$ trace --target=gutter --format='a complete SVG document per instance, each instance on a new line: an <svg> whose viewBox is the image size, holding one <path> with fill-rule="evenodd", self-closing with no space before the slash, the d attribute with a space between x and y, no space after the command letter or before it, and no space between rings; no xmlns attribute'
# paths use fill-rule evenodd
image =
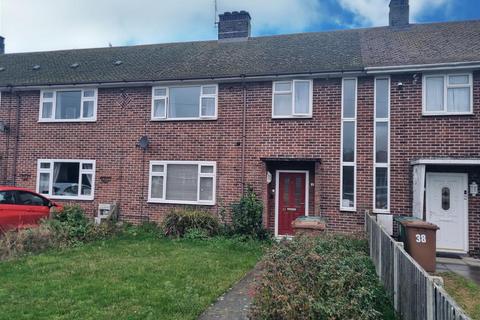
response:
<svg viewBox="0 0 480 320"><path fill-rule="evenodd" d="M472 62L462 62L446 63L426 64L408 65L392 66L370 67L365 67L366 74L386 74L412 72L430 71L441 70L452 70L475 69L480 68L480 61L474 61Z"/></svg>
<svg viewBox="0 0 480 320"><path fill-rule="evenodd" d="M31 85L25 85L13 86L15 85L0 86L1 91L13 88L17 91L38 90L49 88L57 88L55 89L78 87L102 87L106 88L123 87L157 86L157 85L201 83L216 82L214 83L236 82L248 82L264 80L273 80L297 78L340 78L346 76L351 76L366 75L365 71L361 70L347 70L349 71L327 72L311 72L291 74L256 75L247 76L245 75L226 77L194 78L180 79L156 80L122 81L108 82L75 82L59 84Z"/></svg>

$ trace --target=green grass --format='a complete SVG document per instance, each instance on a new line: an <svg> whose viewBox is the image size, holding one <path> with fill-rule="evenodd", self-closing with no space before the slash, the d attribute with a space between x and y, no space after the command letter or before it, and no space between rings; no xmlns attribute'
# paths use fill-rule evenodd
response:
<svg viewBox="0 0 480 320"><path fill-rule="evenodd" d="M124 238L93 243L76 248L62 251L53 251L12 261L0 262L0 319L195 319L204 309L256 264L263 251L258 243L240 243L228 240L196 241L175 241L148 237L141 239Z"/></svg>
<svg viewBox="0 0 480 320"><path fill-rule="evenodd" d="M439 276L443 277L445 283L444 285L445 289L464 310L473 320L480 320L480 286L474 282L459 275L455 273L449 272L444 273L439 273Z"/></svg>

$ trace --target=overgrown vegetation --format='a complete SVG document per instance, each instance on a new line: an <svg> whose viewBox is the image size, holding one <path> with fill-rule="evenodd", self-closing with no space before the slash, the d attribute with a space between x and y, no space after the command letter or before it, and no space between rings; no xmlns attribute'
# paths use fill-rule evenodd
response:
<svg viewBox="0 0 480 320"><path fill-rule="evenodd" d="M248 187L244 195L238 203L232 204L232 221L231 226L233 234L248 236L257 239L267 239L269 235L267 230L263 227L263 204L251 187Z"/></svg>
<svg viewBox="0 0 480 320"><path fill-rule="evenodd" d="M183 237L187 235L191 238L199 238L210 237L218 234L220 226L218 219L210 213L193 209L185 209L183 210L173 210L166 215L162 223L162 228L166 236L175 237Z"/></svg>
<svg viewBox="0 0 480 320"><path fill-rule="evenodd" d="M473 320L480 320L480 285L457 274L450 272L442 273L438 274L444 279L444 288L454 299Z"/></svg>
<svg viewBox="0 0 480 320"><path fill-rule="evenodd" d="M252 319L328 319L332 320L349 319L361 319L365 320L382 319L395 319L393 311L385 293L375 274L374 268L367 254L368 250L366 241L352 236L325 235L318 238L300 237L292 241L284 241L274 246L266 256L263 262L264 274L257 287L251 314Z"/></svg>

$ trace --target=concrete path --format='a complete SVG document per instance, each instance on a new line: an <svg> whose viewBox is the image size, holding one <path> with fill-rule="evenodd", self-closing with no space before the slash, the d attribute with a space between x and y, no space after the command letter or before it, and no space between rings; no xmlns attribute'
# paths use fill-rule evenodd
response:
<svg viewBox="0 0 480 320"><path fill-rule="evenodd" d="M450 271L458 274L474 281L480 285L480 260L469 258L456 259L452 258L437 258L437 271L438 273Z"/></svg>
<svg viewBox="0 0 480 320"><path fill-rule="evenodd" d="M253 269L247 275L236 284L228 291L224 294L197 319L202 320L213 320L217 319L228 320L244 320L248 319L248 315L251 303L252 303L253 288L255 280L260 275L260 270L258 265Z"/></svg>

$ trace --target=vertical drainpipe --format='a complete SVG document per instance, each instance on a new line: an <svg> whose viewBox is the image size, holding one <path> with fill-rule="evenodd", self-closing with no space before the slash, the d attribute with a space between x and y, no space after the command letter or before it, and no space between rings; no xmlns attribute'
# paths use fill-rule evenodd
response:
<svg viewBox="0 0 480 320"><path fill-rule="evenodd" d="M243 97L243 101L242 128L242 140L241 161L241 175L242 191L242 195L246 194L245 193L245 164L246 142L246 120L247 98L247 90L245 82L245 75L242 75L242 83Z"/></svg>
<svg viewBox="0 0 480 320"><path fill-rule="evenodd" d="M16 113L16 118L15 139L15 150L14 154L13 173L13 185L16 186L17 170L17 164L19 148L19 136L20 130L19 131L20 115L21 95L17 92L16 95L17 100Z"/></svg>

